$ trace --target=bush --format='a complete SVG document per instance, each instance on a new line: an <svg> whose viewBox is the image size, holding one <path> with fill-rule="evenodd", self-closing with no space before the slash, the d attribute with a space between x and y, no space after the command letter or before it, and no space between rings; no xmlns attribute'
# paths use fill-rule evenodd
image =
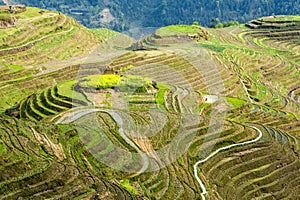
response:
<svg viewBox="0 0 300 200"><path fill-rule="evenodd" d="M216 28L223 28L223 23L219 22L216 26Z"/></svg>
<svg viewBox="0 0 300 200"><path fill-rule="evenodd" d="M228 21L230 22L225 22L223 23L223 27L227 27L239 25L239 22L235 21Z"/></svg>
<svg viewBox="0 0 300 200"><path fill-rule="evenodd" d="M192 25L197 25L198 27L199 23L198 21L194 21Z"/></svg>

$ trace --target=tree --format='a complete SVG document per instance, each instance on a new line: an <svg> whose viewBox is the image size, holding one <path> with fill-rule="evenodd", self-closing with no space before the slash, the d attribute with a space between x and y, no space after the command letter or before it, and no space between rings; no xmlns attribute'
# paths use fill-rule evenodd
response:
<svg viewBox="0 0 300 200"><path fill-rule="evenodd" d="M215 28L216 27L215 23L215 19L213 19L215 18L211 19L211 25L210 26L211 28Z"/></svg>

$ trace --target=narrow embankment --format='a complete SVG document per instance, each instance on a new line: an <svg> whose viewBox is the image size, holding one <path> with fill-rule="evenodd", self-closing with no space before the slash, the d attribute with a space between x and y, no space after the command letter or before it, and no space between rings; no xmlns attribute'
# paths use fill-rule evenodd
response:
<svg viewBox="0 0 300 200"><path fill-rule="evenodd" d="M75 27L71 27L70 29L65 31L48 35L44 36L43 37L19 46L13 47L12 47L5 49L0 50L0 56L3 56L7 54L14 54L19 52L28 50L29 49L35 45L37 43L48 38L64 34L71 32L74 28Z"/></svg>
<svg viewBox="0 0 300 200"><path fill-rule="evenodd" d="M259 135L254 139L252 140L239 143L233 144L228 146L222 147L218 149L211 154L207 157L204 159L200 160L194 164L194 175L196 178L200 186L202 191L201 196L203 200L207 199L205 197L205 196L207 193L206 187L205 186L201 179L199 178L197 169L198 165L203 163L207 161L214 156L220 152L224 150L226 150L230 149L234 147L246 145L253 143L254 143L260 140L262 136L262 131L256 127L251 125L247 125L250 127L258 131Z"/></svg>

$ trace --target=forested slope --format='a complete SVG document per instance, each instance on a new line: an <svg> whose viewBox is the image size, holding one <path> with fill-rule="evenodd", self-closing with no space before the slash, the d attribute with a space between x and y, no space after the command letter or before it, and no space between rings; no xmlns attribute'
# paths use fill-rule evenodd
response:
<svg viewBox="0 0 300 200"><path fill-rule="evenodd" d="M76 0L63 0L59 1L49 0L10 0L14 3L19 3L42 8L55 9L64 13L70 15L88 27L97 27L102 26L114 29L120 31L127 30L134 27L159 27L172 24L185 23L189 24L196 20L202 25L209 26L212 19L218 18L222 21L229 21L233 20L240 21L248 21L257 17L282 14L300 14L300 4L299 0L256 0L258 1L246 0L188 0L183 1L177 0L144 0L140 1L136 0L126 1L114 0L108 1Z"/></svg>

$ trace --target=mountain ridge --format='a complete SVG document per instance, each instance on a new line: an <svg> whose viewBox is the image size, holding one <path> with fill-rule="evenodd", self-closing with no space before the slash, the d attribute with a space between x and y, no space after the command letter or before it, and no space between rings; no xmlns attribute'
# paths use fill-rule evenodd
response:
<svg viewBox="0 0 300 200"><path fill-rule="evenodd" d="M299 1L290 0L286 1L280 0L271 0L267 1L261 0L256 1L246 0L242 1L236 0L224 0L220 1L216 0L210 1L203 0L199 1L194 0L182 1L172 1L168 0L160 1L157 0L153 1L146 0L140 1L120 1L116 0L104 1L94 1L84 0L78 1L64 0L59 3L52 1L41 1L15 0L11 3L17 3L48 9L55 9L76 18L84 25L90 27L104 27L119 31L125 31L136 28L153 27L160 27L173 24L190 24L197 20L202 26L210 26L212 19L217 20L218 18L221 22L238 21L244 23L252 19L264 16L285 14L299 14L300 10ZM72 9L77 10L75 13Z"/></svg>

